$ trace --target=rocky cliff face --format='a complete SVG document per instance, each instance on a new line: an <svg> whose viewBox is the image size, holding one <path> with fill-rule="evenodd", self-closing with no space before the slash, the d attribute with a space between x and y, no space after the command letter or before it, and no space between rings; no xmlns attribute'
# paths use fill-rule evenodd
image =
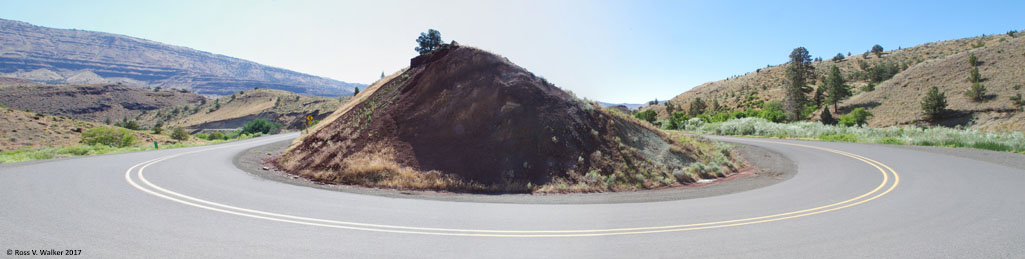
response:
<svg viewBox="0 0 1025 259"><path fill-rule="evenodd" d="M47 28L20 22L0 19L0 75L50 84L111 84L120 83L131 86L151 88L155 87L188 89L200 94L224 95L256 87L284 90L307 95L328 96L352 96L353 87L364 87L360 84L348 83L263 65L249 61L127 36L98 32Z"/></svg>

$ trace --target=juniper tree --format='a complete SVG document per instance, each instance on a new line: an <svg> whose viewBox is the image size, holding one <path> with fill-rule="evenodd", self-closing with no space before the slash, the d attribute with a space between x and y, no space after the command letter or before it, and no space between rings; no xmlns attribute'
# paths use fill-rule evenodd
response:
<svg viewBox="0 0 1025 259"><path fill-rule="evenodd" d="M877 57L881 57L882 54L884 50L883 47L877 44L871 48L871 53L876 55Z"/></svg>
<svg viewBox="0 0 1025 259"><path fill-rule="evenodd" d="M829 111L828 107L824 108L822 113L820 116L822 124L827 125L835 125L837 122L833 117Z"/></svg>
<svg viewBox="0 0 1025 259"><path fill-rule="evenodd" d="M436 49L440 46L442 42L441 35L439 31L433 29L429 29L428 32L422 33L419 36L416 41L419 46L415 47L415 49L418 53L422 55L430 52Z"/></svg>

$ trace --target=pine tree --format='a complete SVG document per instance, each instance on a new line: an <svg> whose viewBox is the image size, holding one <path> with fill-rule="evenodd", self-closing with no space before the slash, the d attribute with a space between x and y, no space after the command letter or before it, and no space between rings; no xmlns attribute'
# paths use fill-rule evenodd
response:
<svg viewBox="0 0 1025 259"><path fill-rule="evenodd" d="M986 90L985 86L981 83L975 81L968 90L964 93L966 97L970 98L970 100L976 102L980 102L985 100Z"/></svg>
<svg viewBox="0 0 1025 259"><path fill-rule="evenodd" d="M976 83L981 81L981 75L977 67L973 67L970 71L969 79L968 77L969 82Z"/></svg>
<svg viewBox="0 0 1025 259"><path fill-rule="evenodd" d="M826 81L827 97L827 101L834 106L834 111L838 111L838 103L851 96L851 92L850 87L846 85L838 67L834 65L830 69L830 71L825 80Z"/></svg>
<svg viewBox="0 0 1025 259"><path fill-rule="evenodd" d="M806 94L810 89L807 85L807 81L811 76L812 68L810 64L810 53L803 47L799 47L794 49L790 55L790 61L787 66L786 75L788 81L784 88L785 97L784 98L784 110L789 121L794 121L799 119L801 110L807 101Z"/></svg>
<svg viewBox="0 0 1025 259"><path fill-rule="evenodd" d="M828 107L824 108L822 114L820 115L822 124L827 125L834 125L838 122L833 117L829 111Z"/></svg>
<svg viewBox="0 0 1025 259"><path fill-rule="evenodd" d="M939 91L938 87L933 86L926 95L921 102L921 106L923 113L927 120L935 120L940 118L946 111L947 103L945 94Z"/></svg>
<svg viewBox="0 0 1025 259"><path fill-rule="evenodd" d="M356 87L354 88L354 92L353 96L354 96L358 95L360 91L358 87Z"/></svg>
<svg viewBox="0 0 1025 259"><path fill-rule="evenodd" d="M380 78L384 78L385 76L385 72L384 74L383 70L380 76Z"/></svg>
<svg viewBox="0 0 1025 259"><path fill-rule="evenodd" d="M812 100L815 105L817 106L821 106L823 101L824 101L825 95L826 87L824 83L820 82L816 86Z"/></svg>
<svg viewBox="0 0 1025 259"><path fill-rule="evenodd" d="M973 54L971 54L969 58L969 62L971 67L976 67L978 65L978 61L977 57Z"/></svg>

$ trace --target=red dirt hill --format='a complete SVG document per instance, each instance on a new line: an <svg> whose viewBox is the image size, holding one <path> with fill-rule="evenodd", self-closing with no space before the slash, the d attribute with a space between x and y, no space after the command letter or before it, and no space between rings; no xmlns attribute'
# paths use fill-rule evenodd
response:
<svg viewBox="0 0 1025 259"><path fill-rule="evenodd" d="M414 58L409 68L375 83L295 142L278 161L280 167L292 173L327 182L404 188L485 191L600 191L657 187L691 182L700 177L720 177L735 167L730 152L711 151L711 145L682 136L671 137L614 111L604 110L595 104L580 100L500 56L470 47L447 46L439 50ZM705 161L718 156L717 173L687 168L692 161Z"/></svg>

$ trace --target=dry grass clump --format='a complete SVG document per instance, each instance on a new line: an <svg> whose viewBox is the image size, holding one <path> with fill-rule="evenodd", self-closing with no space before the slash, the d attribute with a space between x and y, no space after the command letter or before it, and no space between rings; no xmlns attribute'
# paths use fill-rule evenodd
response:
<svg viewBox="0 0 1025 259"><path fill-rule="evenodd" d="M375 151L354 154L339 162L336 170L316 171L301 170L298 174L314 180L333 183L408 190L424 190L485 193L498 192L524 192L528 190L525 183L513 182L498 184L490 186L470 181L466 181L455 175L447 174L434 170L428 171L422 171L398 164L395 160L393 148L385 145L375 145L375 147L365 149Z"/></svg>

